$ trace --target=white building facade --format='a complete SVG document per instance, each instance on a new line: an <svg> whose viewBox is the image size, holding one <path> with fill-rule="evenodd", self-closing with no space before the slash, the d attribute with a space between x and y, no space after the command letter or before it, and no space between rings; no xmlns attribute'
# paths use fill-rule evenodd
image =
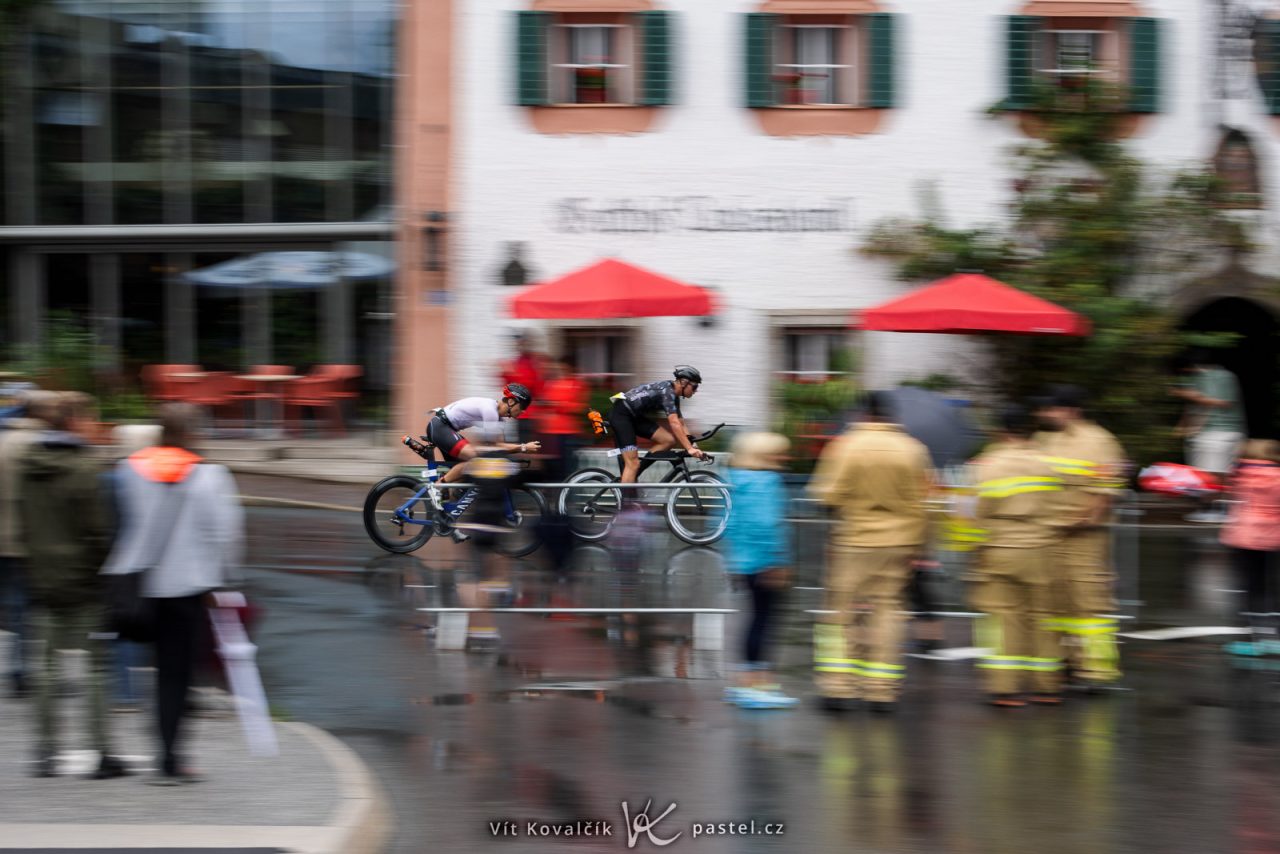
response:
<svg viewBox="0 0 1280 854"><path fill-rule="evenodd" d="M1028 76L1102 73L1131 88L1133 131L1125 143L1144 161L1171 170L1204 164L1218 152L1228 128L1243 136L1263 201L1280 197L1280 170L1271 168L1280 145L1280 93L1268 100L1270 65L1253 59L1274 45L1268 5L1179 0L973 0L945 4L932 0L456 0L454 40L454 130L450 230L452 393L491 394L514 328L537 328L545 349L574 357L579 370L604 375L620 387L666 377L677 362L697 365L707 384L686 412L702 422L769 424L773 383L784 377L819 377L842 367L834 352L848 343L858 355L860 380L872 388L942 372L968 381L981 380L981 351L973 342L950 336L849 332L850 313L908 292L889 264L859 253L871 225L889 217L918 219L929 196L951 228L998 224L1007 216L1012 146L1027 140L1015 112L993 117L988 109L1002 100L1014 107ZM505 308L523 267L532 283L566 273L610 256L714 291L721 309L709 322L683 316L619 321L514 322ZM1184 297L1188 315L1219 292L1251 298L1250 284L1225 282ZM1272 210L1251 213L1269 247L1277 228ZM1272 247L1244 262L1261 276L1277 259Z"/></svg>

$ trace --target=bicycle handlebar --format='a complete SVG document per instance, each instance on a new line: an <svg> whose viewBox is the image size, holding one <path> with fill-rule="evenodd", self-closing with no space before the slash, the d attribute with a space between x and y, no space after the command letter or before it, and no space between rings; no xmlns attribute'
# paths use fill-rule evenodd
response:
<svg viewBox="0 0 1280 854"><path fill-rule="evenodd" d="M696 443L708 440L726 426L726 423L721 423L707 432L695 437L689 437L691 442Z"/></svg>

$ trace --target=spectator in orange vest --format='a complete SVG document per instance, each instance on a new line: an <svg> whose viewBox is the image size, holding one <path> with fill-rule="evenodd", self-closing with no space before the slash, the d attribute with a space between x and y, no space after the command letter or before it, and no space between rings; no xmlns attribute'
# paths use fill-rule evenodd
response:
<svg viewBox="0 0 1280 854"><path fill-rule="evenodd" d="M544 445L551 459L546 469L556 482L562 482L574 471L577 451L581 448L587 423L588 391L585 382L572 373L570 366L563 359L552 359L547 364L547 378L538 401L539 435L543 437Z"/></svg>
<svg viewBox="0 0 1280 854"><path fill-rule="evenodd" d="M544 357L534 349L533 335L526 331L517 331L514 336L518 355L503 366L501 375L504 384L518 383L529 389L535 401L541 401L544 383L545 361ZM520 441L527 441L527 434L532 434L530 417L537 417L541 410L537 403L523 411L517 421Z"/></svg>

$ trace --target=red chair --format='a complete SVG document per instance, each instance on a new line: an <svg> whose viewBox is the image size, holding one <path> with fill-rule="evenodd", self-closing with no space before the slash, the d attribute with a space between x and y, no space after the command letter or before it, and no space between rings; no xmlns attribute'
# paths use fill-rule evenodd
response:
<svg viewBox="0 0 1280 854"><path fill-rule="evenodd" d="M287 383L282 381L276 382L262 382L242 379L238 381L237 394L242 402L272 401L277 407L284 398L284 387ZM261 376L292 376L295 372L293 367L280 365L255 365L250 367L245 371L245 375Z"/></svg>
<svg viewBox="0 0 1280 854"><path fill-rule="evenodd" d="M211 372L201 379L192 380L184 390L183 401L208 409L211 420L216 418L218 410L241 406L241 399L237 394L240 384L234 375L229 372Z"/></svg>
<svg viewBox="0 0 1280 854"><path fill-rule="evenodd" d="M357 365L323 364L314 366L311 373L314 376L321 376L340 381L337 394L343 400L356 400L359 396L358 380L363 376L363 369Z"/></svg>
<svg viewBox="0 0 1280 854"><path fill-rule="evenodd" d="M291 381L285 391L283 400L285 419L293 432L301 432L296 428L300 423L303 409L328 410L331 429L341 435L345 435L345 428L342 418L341 406L342 396L341 381L324 375L312 375Z"/></svg>
<svg viewBox="0 0 1280 854"><path fill-rule="evenodd" d="M357 365L326 364L314 366L311 373L314 376L321 376L338 381L337 389L334 393L340 401L340 405L348 407L348 412L354 417L354 406L360 395L359 380L363 375L363 368Z"/></svg>
<svg viewBox="0 0 1280 854"><path fill-rule="evenodd" d="M164 402L185 400L185 391L191 387L196 380L189 378L178 379L170 375L177 373L201 373L202 369L199 365L181 364L156 364L143 366L139 374L146 394L154 400Z"/></svg>

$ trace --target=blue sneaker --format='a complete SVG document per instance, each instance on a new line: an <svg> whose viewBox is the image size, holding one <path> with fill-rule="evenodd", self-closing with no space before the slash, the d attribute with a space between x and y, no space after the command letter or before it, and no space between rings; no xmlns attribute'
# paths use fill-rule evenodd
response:
<svg viewBox="0 0 1280 854"><path fill-rule="evenodd" d="M800 701L796 698L790 697L780 692L768 691L752 688L739 689L736 698L735 703L739 708L757 710L784 709L796 706Z"/></svg>
<svg viewBox="0 0 1280 854"><path fill-rule="evenodd" d="M1243 656L1260 656L1266 653L1262 644L1249 641L1236 641L1228 643L1224 647L1225 651L1232 655Z"/></svg>

